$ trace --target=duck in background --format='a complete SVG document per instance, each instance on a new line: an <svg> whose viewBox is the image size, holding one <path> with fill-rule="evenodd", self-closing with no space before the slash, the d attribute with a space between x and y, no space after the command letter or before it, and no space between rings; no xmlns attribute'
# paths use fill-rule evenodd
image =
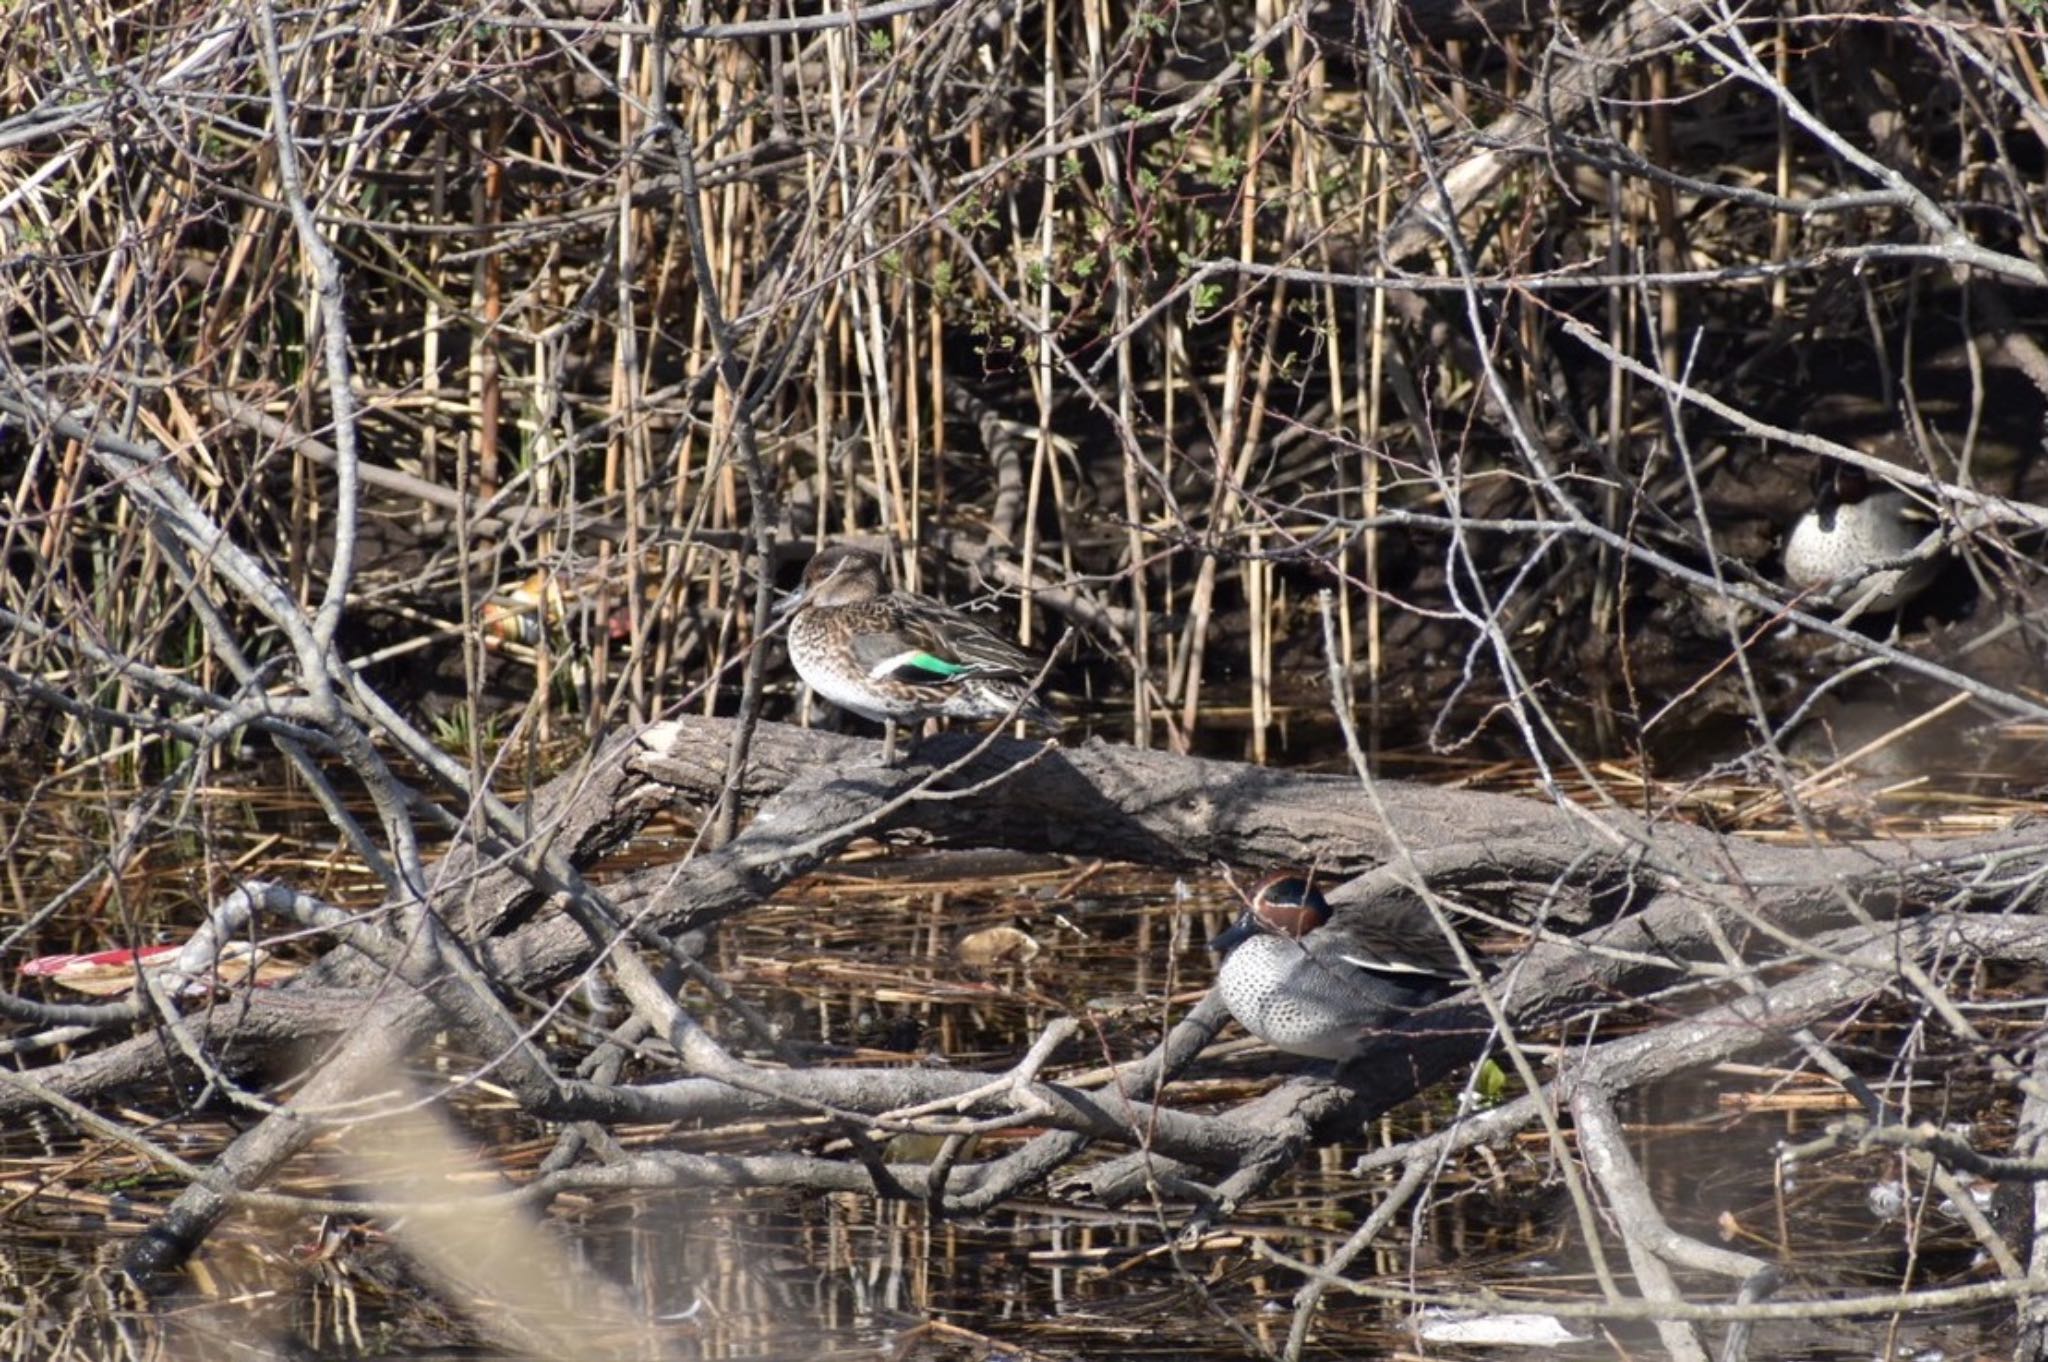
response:
<svg viewBox="0 0 2048 1362"><path fill-rule="evenodd" d="M979 720L1015 718L1057 730L1059 719L1032 691L1040 666L1038 660L976 619L923 596L887 590L881 558L875 553L845 544L822 549L806 567L799 593L782 604L780 612L792 614L787 646L796 671L814 692L841 708L885 724L884 764L895 765L895 725L937 717Z"/></svg>
<svg viewBox="0 0 2048 1362"><path fill-rule="evenodd" d="M1903 490L1874 477L1863 467L1826 459L1817 473L1814 504L1794 525L1785 543L1783 558L1786 579L1797 591L1821 593L1838 606L1845 621L1866 613L1898 610L1918 595L1939 575L1943 555L1931 551L1909 562L1939 530L1923 506Z"/></svg>

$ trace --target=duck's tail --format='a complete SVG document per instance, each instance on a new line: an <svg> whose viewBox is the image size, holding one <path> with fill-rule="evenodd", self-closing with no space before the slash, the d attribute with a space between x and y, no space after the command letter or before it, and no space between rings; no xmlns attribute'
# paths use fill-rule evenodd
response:
<svg viewBox="0 0 2048 1362"><path fill-rule="evenodd" d="M1045 731L1056 733L1064 726L1062 717L1026 685L1018 682L985 678L978 681L976 689L981 693L976 697L986 716L1000 718L1009 716Z"/></svg>

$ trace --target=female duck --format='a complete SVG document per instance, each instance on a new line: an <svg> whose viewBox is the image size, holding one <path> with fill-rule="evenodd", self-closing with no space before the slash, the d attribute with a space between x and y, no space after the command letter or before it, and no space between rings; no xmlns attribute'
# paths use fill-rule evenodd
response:
<svg viewBox="0 0 2048 1362"><path fill-rule="evenodd" d="M972 720L1017 717L1049 728L1059 721L1031 692L1040 667L1034 658L975 619L922 596L886 590L881 560L874 552L840 544L822 550L808 563L799 593L780 608L794 613L787 641L792 664L812 690L835 705L886 725L884 763L894 764L895 723L943 716Z"/></svg>

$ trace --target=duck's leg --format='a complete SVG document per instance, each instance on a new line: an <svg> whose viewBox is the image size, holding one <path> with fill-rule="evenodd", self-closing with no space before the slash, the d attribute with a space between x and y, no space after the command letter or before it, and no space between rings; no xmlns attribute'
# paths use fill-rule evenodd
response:
<svg viewBox="0 0 2048 1362"><path fill-rule="evenodd" d="M886 767L893 767L897 764L896 757L897 723L892 717L883 719L885 732L882 764Z"/></svg>

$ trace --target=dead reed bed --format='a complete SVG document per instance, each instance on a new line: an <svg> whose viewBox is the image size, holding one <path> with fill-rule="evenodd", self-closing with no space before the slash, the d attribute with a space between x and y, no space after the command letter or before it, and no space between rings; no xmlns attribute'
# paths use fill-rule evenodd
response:
<svg viewBox="0 0 2048 1362"><path fill-rule="evenodd" d="M1074 707L1137 742L1311 758L1331 750L1325 656L1335 656L1376 744L1383 732L1672 756L1707 714L1782 718L1798 697L1725 666L1732 646L1798 671L1812 656L1769 640L1774 538L1798 511L1811 456L1766 441L1789 426L1853 446L1902 419L1922 472L2017 496L2034 490L2031 296L1971 299L2039 273L2022 246L2038 189L2009 157L1968 171L1908 92L1948 85L1965 136L2010 149L2039 84L2025 15L1996 27L1793 13L1712 33L1593 25L1619 75L1527 15L1471 10L904 3L846 14L354 5L235 14L192 3L110 6L17 4L0 21L0 287L7 301L6 661L124 714L147 707L127 659L209 691L224 684L201 602L213 565L168 559L70 438L46 438L55 411L161 454L204 508L310 603L345 565L351 655L403 699L438 715L444 744L473 751L683 706L729 710L745 687L759 572L786 586L804 544L853 535L886 545L903 586L1001 607L1027 645L1077 636L1057 677ZM1919 184L1795 215L1783 203L1869 171L1833 128L1874 97ZM2010 208L1970 217L1973 285L1944 272L1939 253L1875 249L1966 191ZM1982 526L1968 553L1986 597L2031 585L2003 518ZM32 730L82 752L84 716L57 713ZM1449 203L1464 227L1451 246L1420 226ZM275 654L245 608L250 669Z"/></svg>

